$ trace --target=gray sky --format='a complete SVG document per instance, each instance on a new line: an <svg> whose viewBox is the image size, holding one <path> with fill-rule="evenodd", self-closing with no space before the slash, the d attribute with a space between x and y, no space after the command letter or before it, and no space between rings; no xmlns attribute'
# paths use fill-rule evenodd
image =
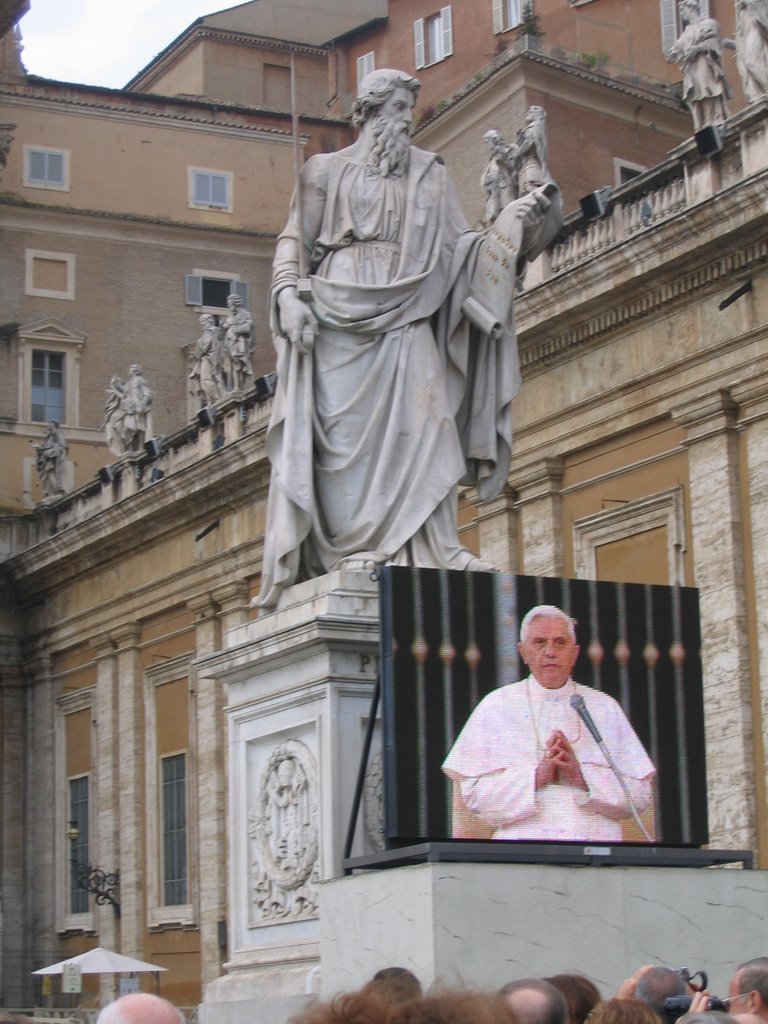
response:
<svg viewBox="0 0 768 1024"><path fill-rule="evenodd" d="M235 5L237 0L102 0L31 0L31 9L19 22L23 46L22 59L28 73L64 81L119 88L123 86L175 37L200 16Z"/></svg>

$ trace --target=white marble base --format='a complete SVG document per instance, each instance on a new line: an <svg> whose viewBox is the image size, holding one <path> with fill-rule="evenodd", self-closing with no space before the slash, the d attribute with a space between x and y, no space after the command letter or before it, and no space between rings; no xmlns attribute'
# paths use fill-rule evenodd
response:
<svg viewBox="0 0 768 1024"><path fill-rule="evenodd" d="M443 863L374 870L324 883L321 888L321 992L323 999L360 986L385 965L410 967L424 984L465 985L496 989L510 980L570 971L582 972L592 979L606 998L614 994L620 982L646 963L707 970L710 991L724 997L735 965L765 952L764 910L768 893L768 872L728 868L594 867Z"/></svg>
<svg viewBox="0 0 768 1024"><path fill-rule="evenodd" d="M237 1024L257 1019L264 1024L282 1024L299 1011L319 988L319 882L339 874L377 670L379 634L378 585L367 572L341 571L289 588L277 610L229 631L226 648L196 662L199 675L221 679L227 686L229 788L227 821L229 958L224 975L206 986L199 1016L203 1024ZM352 855L370 853L381 844L381 789L377 754L367 787L367 818L359 820Z"/></svg>

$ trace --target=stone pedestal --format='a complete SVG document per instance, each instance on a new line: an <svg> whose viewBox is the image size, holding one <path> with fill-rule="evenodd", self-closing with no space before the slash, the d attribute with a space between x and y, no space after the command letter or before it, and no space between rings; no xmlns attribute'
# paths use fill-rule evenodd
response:
<svg viewBox="0 0 768 1024"><path fill-rule="evenodd" d="M262 1024L283 1024L319 989L319 883L341 874L341 861L376 676L379 635L378 585L366 572L339 572L290 588L277 611L229 630L226 649L197 662L198 674L224 681L227 691L229 785L228 798L228 958L223 976L206 987L199 1017L204 1024L226 1024L258 1018ZM380 742L378 735L366 789L367 807L358 827L352 852L360 855L381 846L381 811Z"/></svg>
<svg viewBox="0 0 768 1024"><path fill-rule="evenodd" d="M321 925L322 998L357 988L383 966L402 965L413 969L424 985L471 986L495 990L510 980L573 971L588 975L607 998L644 963L706 969L710 991L724 997L734 968L764 948L764 923L754 908L763 905L768 893L768 872L719 868L574 866L451 862L375 870L327 882L320 887L323 910Z"/></svg>

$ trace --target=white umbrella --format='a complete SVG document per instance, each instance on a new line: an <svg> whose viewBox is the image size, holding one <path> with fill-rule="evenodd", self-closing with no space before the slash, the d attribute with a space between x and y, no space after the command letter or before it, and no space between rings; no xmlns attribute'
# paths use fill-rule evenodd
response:
<svg viewBox="0 0 768 1024"><path fill-rule="evenodd" d="M164 967L135 959L101 947L97 947L86 952L32 972L36 975L49 975L62 974L64 965L78 964L82 974L125 973L154 972L165 971Z"/></svg>

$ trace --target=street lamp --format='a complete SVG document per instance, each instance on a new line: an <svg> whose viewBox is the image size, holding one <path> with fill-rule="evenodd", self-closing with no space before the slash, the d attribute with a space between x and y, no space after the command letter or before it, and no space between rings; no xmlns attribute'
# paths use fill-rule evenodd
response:
<svg viewBox="0 0 768 1024"><path fill-rule="evenodd" d="M70 821L65 833L71 844L71 873L76 886L94 896L97 904L102 905L108 903L112 905L116 916L120 917L119 890L119 872L106 872L97 867L81 863L77 860L76 845L81 833L76 821Z"/></svg>

